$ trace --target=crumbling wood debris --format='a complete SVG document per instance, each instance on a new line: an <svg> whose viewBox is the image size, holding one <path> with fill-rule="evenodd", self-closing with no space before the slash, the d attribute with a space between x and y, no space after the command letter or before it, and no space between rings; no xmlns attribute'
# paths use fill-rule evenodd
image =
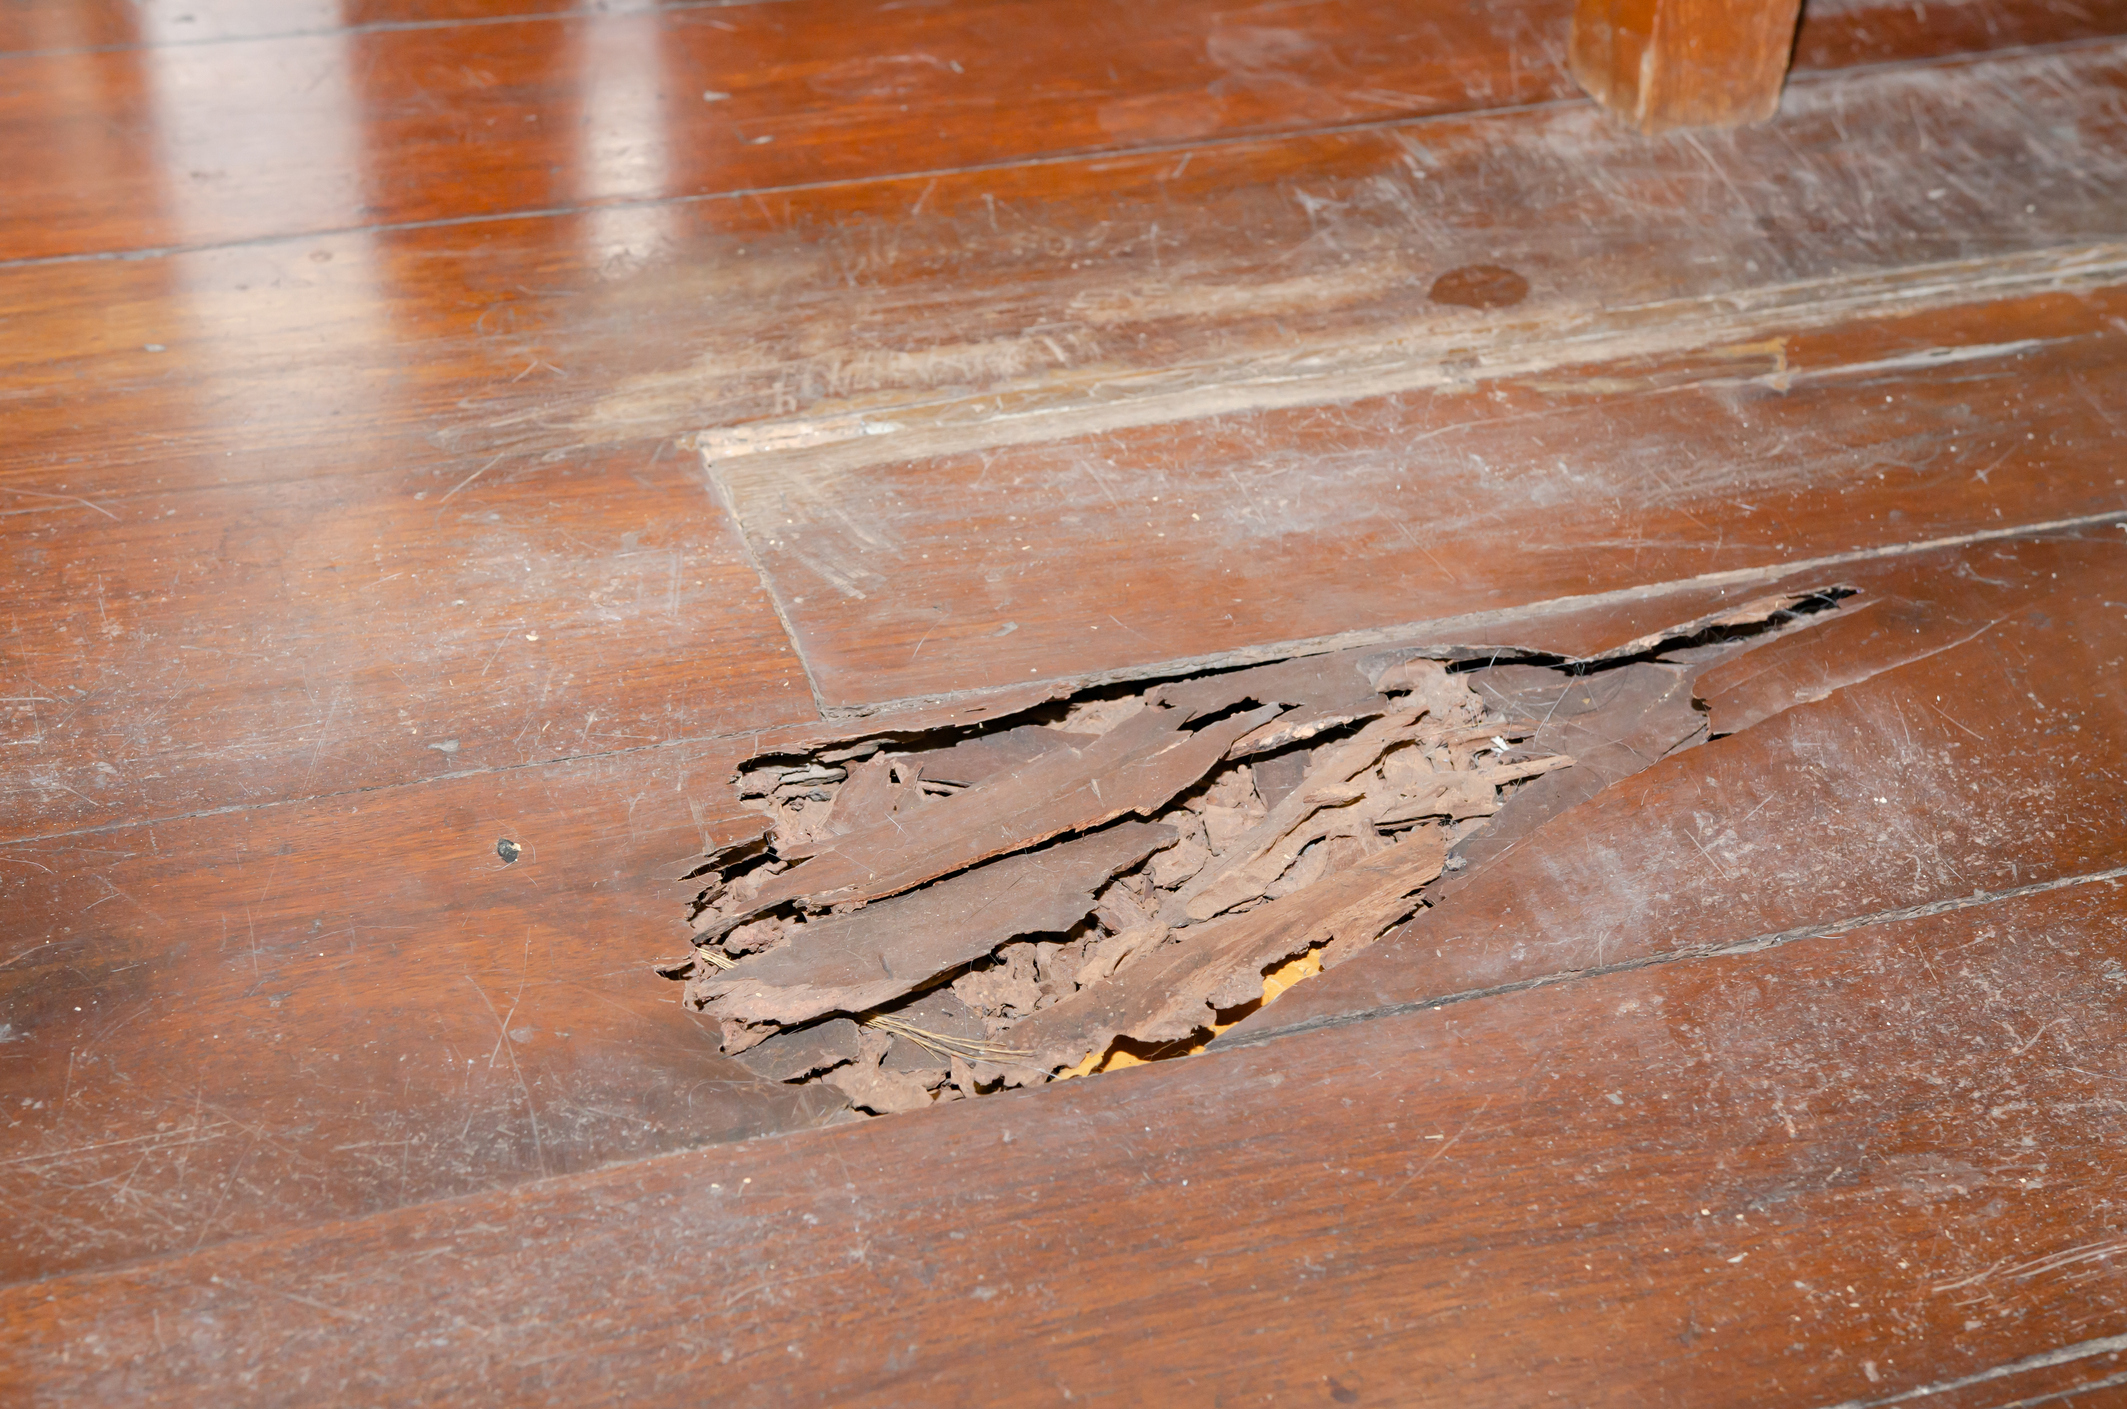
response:
<svg viewBox="0 0 2127 1409"><path fill-rule="evenodd" d="M1014 1084L1030 1075L1035 1079L1107 1047L1119 1036L1150 1044L1180 1040L1212 1025L1220 1011L1238 1008L1260 997L1263 971L1311 949L1322 948L1325 968L1372 942L1415 909L1418 890L1439 875L1445 856L1444 830L1427 826L1337 874L1251 910L1177 932L1158 926L1142 934L1125 982L1091 982L1061 1002L1038 1011L1012 1030L1012 1043L1028 1053L1023 1065L1010 1072Z"/></svg>
<svg viewBox="0 0 2127 1409"><path fill-rule="evenodd" d="M743 801L764 814L765 830L683 868L696 948L661 971L686 981L686 1002L718 1021L723 1049L766 1079L829 1084L861 1111L882 1114L1098 1068L1134 1047L1192 1044L1244 1015L1298 975L1336 966L1440 897L1458 867L1504 850L1523 830L1705 733L1690 681L1707 660L1836 603L1843 590L1766 597L1647 639L1642 659L1440 663L1414 648L1341 652L1032 704L967 727L837 738L748 763L736 781ZM1483 831L1506 808L1498 838Z"/></svg>
<svg viewBox="0 0 2127 1409"><path fill-rule="evenodd" d="M1299 955L1333 965L1412 912L1451 842L1498 809L1502 791L1572 761L1515 747L1536 725L1488 711L1460 672L1392 651L1350 651L1093 695L959 732L844 740L801 756L755 760L738 779L742 798L768 816L768 830L688 868L696 949L664 972L687 980L686 1001L718 1022L724 1050L770 1080L827 1082L861 1110L882 1113L1051 1078L1122 1041L1163 1042L1214 1026L1221 1012L1261 1001L1265 971Z"/></svg>
<svg viewBox="0 0 2127 1409"><path fill-rule="evenodd" d="M1097 892L1118 872L1136 865L1180 835L1174 826L1129 820L1077 837L1073 841L998 858L925 886L847 913L831 914L790 930L788 942L737 960L729 969L711 968L689 980L687 1001L722 1018L725 1052L739 1052L785 1027L828 1013L864 1013L911 992L1021 936L1067 933L1094 911Z"/></svg>
<svg viewBox="0 0 2127 1409"><path fill-rule="evenodd" d="M776 844L778 858L806 863L766 878L699 932L710 942L785 905L811 913L891 896L996 856L1027 848L1065 834L1090 830L1129 814L1148 815L1205 775L1236 741L1284 711L1275 703L1187 730L1193 711L1164 707L1153 692L1139 708L1088 744L1052 750L928 806L921 828L906 827L893 817L834 839ZM818 768L798 776L814 790L847 770Z"/></svg>

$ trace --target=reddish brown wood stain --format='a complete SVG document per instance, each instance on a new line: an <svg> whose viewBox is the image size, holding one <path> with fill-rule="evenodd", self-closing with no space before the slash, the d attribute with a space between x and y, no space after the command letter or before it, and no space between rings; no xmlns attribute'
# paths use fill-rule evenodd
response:
<svg viewBox="0 0 2127 1409"><path fill-rule="evenodd" d="M10 1400L984 1402L1078 1398L1452 1404L1926 1402L1975 1406L2119 1392L2120 815L2117 792L2124 7L1847 4L1804 20L1783 117L1744 134L1641 139L1574 96L1563 5L1125 5L750 5L31 3L0 12L0 800L0 1379ZM1858 607L1707 675L1711 720L1743 731L1635 774L1513 846L1462 891L1459 947L1427 959L1411 932L1284 997L1245 1031L1329 1025L1183 1061L841 1129L827 1103L724 1062L648 963L684 945L670 863L743 833L731 769L901 700L905 728L990 717L1091 681L1422 627L1442 647L1597 653L1764 592L1844 583ZM1718 836L1700 824L1750 789L1777 798ZM1396 1013L1452 991L1532 980L1536 988ZM1706 959L1678 954L1772 932L1778 946Z"/></svg>

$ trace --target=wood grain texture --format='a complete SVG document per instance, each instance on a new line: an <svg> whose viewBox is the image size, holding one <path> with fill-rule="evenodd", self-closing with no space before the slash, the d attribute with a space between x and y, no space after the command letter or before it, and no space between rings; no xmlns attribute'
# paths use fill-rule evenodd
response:
<svg viewBox="0 0 2127 1409"><path fill-rule="evenodd" d="M672 454L642 444L569 457L454 488L406 465L369 466L360 452L307 476L251 484L151 483L113 494L62 468L8 498L18 518L0 574L10 613L0 647L0 791L8 840L643 747L812 717L808 686L727 523ZM340 460L340 447L320 447L315 459Z"/></svg>
<svg viewBox="0 0 2127 1409"><path fill-rule="evenodd" d="M537 0L237 0L82 0L17 0L0 13L0 56L72 50L200 43L378 27L517 23L528 19L732 7L752 0ZM1876 0L1818 0L1803 17L1796 43L1795 72L2068 42L2127 31L2127 9L2116 0L2041 0L2008 6L1951 5L1920 9ZM1311 7L1309 28L1333 32L1387 12L1326 4ZM1216 17L1226 12L1210 8L1193 13ZM1548 33L1560 33L1555 9Z"/></svg>
<svg viewBox="0 0 2127 1409"><path fill-rule="evenodd" d="M757 729L813 716L811 694L741 542L685 457L654 435L595 444L517 404L507 444L460 445L454 433L496 389L606 374L592 350L562 362L543 349L541 299L600 284L598 250L565 222L516 243L452 242L448 232L413 232L380 246L358 235L145 260L0 271L11 335L0 354L11 436L0 450L0 588L9 603L0 645L0 836L20 837Z"/></svg>
<svg viewBox="0 0 2127 1409"><path fill-rule="evenodd" d="M0 1187L10 1214L0 1246L0 1280L130 1260L820 1120L835 1107L830 1098L763 1083L717 1055L714 1026L689 1019L650 962L686 949L685 927L655 878L664 863L743 829L725 782L743 744L662 748L41 840L0 846L0 911L8 916L0 973L0 1075L6 1093ZM506 837L522 854L505 864L496 847Z"/></svg>
<svg viewBox="0 0 2127 1409"><path fill-rule="evenodd" d="M254 39L389 26L445 27L454 23L507 24L540 17L710 7L747 0L550 0L452 0L210 0L210 4L174 0L19 0L0 12L0 56L60 51L202 44L234 39Z"/></svg>
<svg viewBox="0 0 2127 1409"><path fill-rule="evenodd" d="M508 5L483 15L467 4L65 6L46 1L0 15L0 138L15 156L0 259L202 244L385 224L685 198L1155 146L1567 99L1577 91L1566 70L1566 11L1537 1L1414 9L1388 0L1345 0L1309 7L1304 20L1222 0L1058 7L1012 0L882 10L830 0L724 5ZM1890 2L1830 7L1822 25L1805 26L1805 63L1887 62L2127 32L2127 5L2022 4L2006 15L1953 5L1924 25Z"/></svg>
<svg viewBox="0 0 2127 1409"><path fill-rule="evenodd" d="M1607 110L1647 133L1683 128L1724 128L1765 121L1776 113L1793 46L1802 0L1578 0L1568 47L1573 75Z"/></svg>
<svg viewBox="0 0 2127 1409"><path fill-rule="evenodd" d="M708 330L694 361L631 380L601 407L602 419L693 417L703 455L743 476L781 458L819 477L908 459L1078 438L1243 411L1321 406L1401 392L1469 393L1518 376L1552 386L1585 380L1593 364L1628 363L1589 391L1683 378L1663 363L1724 350L1730 379L1779 372L1777 338L1867 315L1973 302L2071 277L2101 279L2117 257L2120 121L2096 96L2127 84L2117 44L1936 69L1868 73L1803 99L1776 130L1644 140L1578 105L1232 144L1175 158L1140 155L784 197L779 224L727 245L701 241L671 296L709 300L739 280L764 291L755 315ZM1480 307L1433 296L1437 287L1482 267L1505 268L1527 288L1519 302Z"/></svg>
<svg viewBox="0 0 2127 1409"><path fill-rule="evenodd" d="M198 244L362 226L754 191L903 173L1458 110L1566 96L1558 18L1536 3L1414 11L1386 0L1346 0L1327 21L1296 25L1233 3L1051 6L1020 0L892 10L804 0L795 3L673 8L442 28L350 30L217 44L110 49L5 60L0 137L28 159L13 180L28 205L0 224L0 258ZM150 156L132 136L151 131L162 150Z"/></svg>
<svg viewBox="0 0 2127 1409"><path fill-rule="evenodd" d="M628 4L23 0L0 16L0 811L0 1400L992 1403L1059 1398L1517 1403L2013 1402L2121 1377L2120 979L2117 622L2112 520L2068 543L1983 542L1931 559L1915 545L2127 509L2119 474L2127 0L1817 4L1780 122L1736 135L1638 137L1572 95L1563 4L1057 5ZM1477 879L1564 880L1539 977L1617 956L1599 920L1644 901L1644 967L1263 1041L1165 1065L833 1130L834 1106L729 1064L647 963L684 945L672 863L760 826L734 810L730 769L904 696L929 702L876 728L983 720L1096 680L1430 626L1434 645L1598 654L1762 592L1852 581L1867 604L1706 674L1714 718L1748 730L1648 770L1568 816L1664 877L1631 885L1525 841ZM1710 780L1782 796L1720 836ZM1474 928L1468 972L1536 973ZM1680 958L1770 924L1784 944Z"/></svg>
<svg viewBox="0 0 2127 1409"><path fill-rule="evenodd" d="M942 180L849 186L783 198L287 241L150 259L0 271L12 310L10 438L0 468L20 544L8 661L12 836L789 721L807 700L740 550L662 440L681 427L771 435L828 426L803 459L765 451L723 467L833 706L1101 672L1584 593L1608 561L1634 585L1778 557L1821 510L1851 544L1904 537L1911 524L1853 533L1849 515L1906 513L1905 478L1845 487L1769 534L1731 499L1793 484L1796 436L1824 425L1900 459L1994 474L2003 497L1944 501L1944 526L2113 504L2095 486L2040 471L2101 432L2112 314L2067 298L1909 324L1780 335L1857 299L1967 298L1973 282L2087 279L2119 217L2105 108L2078 109L2073 94L2117 88L2119 57L2108 49L2001 61L1954 80L1880 76L1818 117L1851 124L1932 92L1999 99L2046 120L2050 155L1998 166L2030 209L2005 224L1927 165L1827 153L1812 170L1825 191L1868 189L1879 224L1824 237L1838 202L1787 194L1767 152L1612 151L1598 187L1540 155L1545 143L1592 140L1566 116L1499 119L1522 136L1429 130L1425 183L1392 133L1309 138ZM1455 581L1414 549L1576 490L1552 447L1608 438L1622 448L1602 477L1635 503L1636 449L1688 431L1743 470L1658 501L1593 558L1567 546L1511 588ZM1998 416L2060 416L2051 448L1989 468L2003 437L1942 418L1964 382L1937 380L1931 360L2051 338L2034 399L2014 348L1995 363ZM1491 250L1537 279L1523 311L1438 310L1423 294L1436 267ZM1103 381L1136 390L1090 403L1103 424L1153 422L990 454L996 401L1077 416ZM835 431L872 412L934 424L969 447L941 462L872 463L901 438ZM1568 364L1597 324L1643 350L1650 335L1714 349L1610 367L1594 387ZM1476 191L1506 190L1554 233L1580 208L1604 215L1593 234L1508 246ZM1245 396L1299 396L1287 411L1161 426L1207 378ZM1325 476L1394 510L1359 525L1292 517ZM1857 386L1898 357L1930 391L1894 426ZM1325 408L1319 398L1365 388L1368 366L1452 372L1449 385ZM526 635L596 642L604 660L550 686ZM1632 618L1630 602L1603 607L1627 636L1699 611L1710 586ZM1336 374L1294 393L1281 388L1295 330ZM1151 530L1128 575L1072 537ZM1146 466L1148 524L1124 510L1106 459ZM1690 258L1621 258L1657 211ZM1464 498L1417 521L1400 510L1422 472ZM1735 180L1755 195L1710 231L1693 214ZM1444 194L1414 215L1374 190L1391 177ZM1087 232L1165 220L1173 235L1108 247ZM821 478L855 447L863 473L823 506ZM1357 534L1333 562L1305 547L1314 530ZM1451 645L1528 640L1490 620ZM1967 149L2007 152L2007 126L1965 134ZM209 673L249 651L267 678ZM266 599L293 607L272 624L242 614ZM1739 321L1718 313L1743 297L1773 308ZM1021 520L1063 535L1029 552ZM714 662L700 682L680 679L681 657ZM1541 643L1583 649L1553 618ZM1170 273L1127 272L1189 248ZM1001 485L1039 487L1001 508ZM1292 277L1266 290L1266 257Z"/></svg>
<svg viewBox="0 0 2127 1409"><path fill-rule="evenodd" d="M1662 966L837 1130L710 1150L96 1275L55 1278L0 1293L10 1387L22 1397L261 1403L324 1395L417 1404L479 1399L692 1401L708 1386L737 1404L1050 1403L1063 1396L1198 1404L1269 1395L1305 1402L1519 1405L1550 1395L1584 1405L1876 1402L2058 1350L2062 1363L1999 1374L1947 1404L2005 1404L2019 1387L2116 1376L2127 1303L2119 1266L2121 1020L2117 896L2095 885L1743 955Z"/></svg>
<svg viewBox="0 0 2127 1409"><path fill-rule="evenodd" d="M1238 1027L1226 1041L1685 951L1755 943L1907 907L1942 905L2127 867L2127 799L2117 787L2127 723L2127 648L2113 591L2127 562L2127 536L2116 527L2084 537L2003 543L1916 559L1887 577L1885 614L1868 610L1777 641L1716 668L1708 689L1721 699L1734 679L1785 675L1780 662L1815 659L1846 665L1846 677L1790 696L1798 702L1729 737L1666 758L1536 829L1455 894L1335 972L1300 987Z"/></svg>

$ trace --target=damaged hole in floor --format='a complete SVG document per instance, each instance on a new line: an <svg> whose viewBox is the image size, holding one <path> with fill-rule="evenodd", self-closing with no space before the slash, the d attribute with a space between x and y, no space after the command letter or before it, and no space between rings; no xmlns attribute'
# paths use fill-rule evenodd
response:
<svg viewBox="0 0 2127 1409"><path fill-rule="evenodd" d="M1294 984L1343 962L1424 907L1453 850L1479 832L1517 790L1576 761L1536 739L1544 721L1485 691L1471 668L1411 650L1359 649L1137 686L1112 686L963 730L857 734L802 753L752 759L735 778L742 804L767 816L766 831L685 867L694 949L658 971L685 984L684 1003L718 1022L722 1050L767 1080L831 1085L859 1112L883 1114L1190 1053ZM1642 642L1641 668L1665 651L1699 660L1838 602L1838 590L1765 599ZM1633 664L1632 660L1525 665L1565 682Z"/></svg>

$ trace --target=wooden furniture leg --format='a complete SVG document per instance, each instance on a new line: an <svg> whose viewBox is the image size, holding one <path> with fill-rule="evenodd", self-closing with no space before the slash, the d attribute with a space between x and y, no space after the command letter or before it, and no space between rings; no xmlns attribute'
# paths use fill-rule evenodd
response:
<svg viewBox="0 0 2127 1409"><path fill-rule="evenodd" d="M1578 0L1570 41L1570 68L1582 86L1612 112L1650 133L1681 127L1732 127L1765 120L1774 115L1792 51L1801 0Z"/></svg>

